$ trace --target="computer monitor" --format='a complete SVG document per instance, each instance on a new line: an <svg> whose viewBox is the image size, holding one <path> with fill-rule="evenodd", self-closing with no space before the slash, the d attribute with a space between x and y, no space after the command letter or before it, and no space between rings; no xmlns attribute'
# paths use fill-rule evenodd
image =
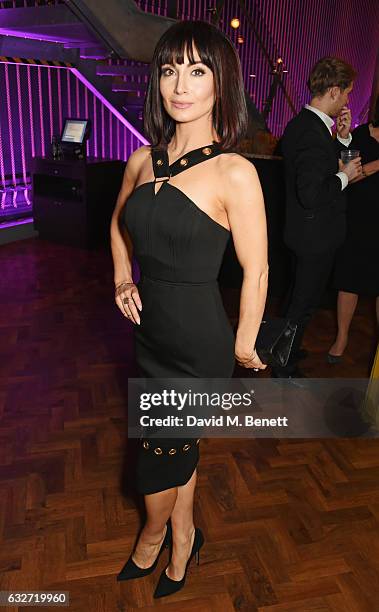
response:
<svg viewBox="0 0 379 612"><path fill-rule="evenodd" d="M82 144L88 136L89 120L75 119L66 119L62 133L61 140L62 143Z"/></svg>

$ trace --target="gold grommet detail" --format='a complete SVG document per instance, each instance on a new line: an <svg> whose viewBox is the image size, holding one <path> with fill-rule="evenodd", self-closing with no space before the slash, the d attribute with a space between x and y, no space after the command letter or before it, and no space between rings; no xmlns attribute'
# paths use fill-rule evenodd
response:
<svg viewBox="0 0 379 612"><path fill-rule="evenodd" d="M160 166L163 164L163 160L162 159L158 159L156 163L159 167Z"/></svg>
<svg viewBox="0 0 379 612"><path fill-rule="evenodd" d="M200 440L201 439L197 439L196 444L197 446L199 444Z"/></svg>
<svg viewBox="0 0 379 612"><path fill-rule="evenodd" d="M158 447L154 449L154 453L157 455L161 455L163 451L162 450L160 447Z"/></svg>
<svg viewBox="0 0 379 612"><path fill-rule="evenodd" d="M173 448L169 450L169 455L173 455L176 454L177 450L174 448Z"/></svg>
<svg viewBox="0 0 379 612"><path fill-rule="evenodd" d="M190 449L191 445L189 444L185 444L182 449L184 451L188 451Z"/></svg>
<svg viewBox="0 0 379 612"><path fill-rule="evenodd" d="M184 158L180 160L180 165L182 166L186 166L188 163L188 159L186 158Z"/></svg>
<svg viewBox="0 0 379 612"><path fill-rule="evenodd" d="M212 149L210 147L206 147L202 149L202 152L203 154L208 156L209 155L212 153Z"/></svg>
<svg viewBox="0 0 379 612"><path fill-rule="evenodd" d="M148 449L149 449L149 442L145 440L143 443L143 448Z"/></svg>

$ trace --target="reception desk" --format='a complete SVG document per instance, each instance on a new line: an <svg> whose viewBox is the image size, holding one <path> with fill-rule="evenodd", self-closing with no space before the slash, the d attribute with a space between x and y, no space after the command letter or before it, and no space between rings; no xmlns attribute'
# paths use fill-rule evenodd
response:
<svg viewBox="0 0 379 612"><path fill-rule="evenodd" d="M63 244L85 248L97 247L109 244L109 226L125 168L125 162L118 160L104 160L92 158L85 160L54 160L48 157L35 157L32 163L33 210L34 218L34 227L39 233L40 238Z"/></svg>

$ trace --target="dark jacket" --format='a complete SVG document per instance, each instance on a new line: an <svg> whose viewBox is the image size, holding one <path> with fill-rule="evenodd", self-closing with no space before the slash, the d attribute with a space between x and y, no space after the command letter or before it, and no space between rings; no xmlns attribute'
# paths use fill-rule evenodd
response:
<svg viewBox="0 0 379 612"><path fill-rule="evenodd" d="M338 140L334 140L325 124L314 112L303 108L301 112L287 124L281 144L285 167L286 185L286 217L284 237L286 243L291 249L300 254L317 254L338 248L344 240L346 228L345 197L340 178L336 174L339 170L338 163L339 151L345 147Z"/></svg>

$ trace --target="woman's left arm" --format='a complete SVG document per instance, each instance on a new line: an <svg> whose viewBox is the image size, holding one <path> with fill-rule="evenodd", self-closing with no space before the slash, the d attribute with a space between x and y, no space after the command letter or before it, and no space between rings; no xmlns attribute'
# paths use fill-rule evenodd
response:
<svg viewBox="0 0 379 612"><path fill-rule="evenodd" d="M236 254L243 271L243 281L241 290L239 319L235 347L235 355L238 362L245 367L265 369L255 351L255 343L264 311L267 292L268 278L267 233L265 208L261 185L255 168L251 162L239 155L233 155L224 175L224 204L233 238Z"/></svg>
<svg viewBox="0 0 379 612"><path fill-rule="evenodd" d="M362 172L359 177L358 177L349 182L354 183L358 182L379 171L379 160L374 160L363 165L362 168Z"/></svg>

